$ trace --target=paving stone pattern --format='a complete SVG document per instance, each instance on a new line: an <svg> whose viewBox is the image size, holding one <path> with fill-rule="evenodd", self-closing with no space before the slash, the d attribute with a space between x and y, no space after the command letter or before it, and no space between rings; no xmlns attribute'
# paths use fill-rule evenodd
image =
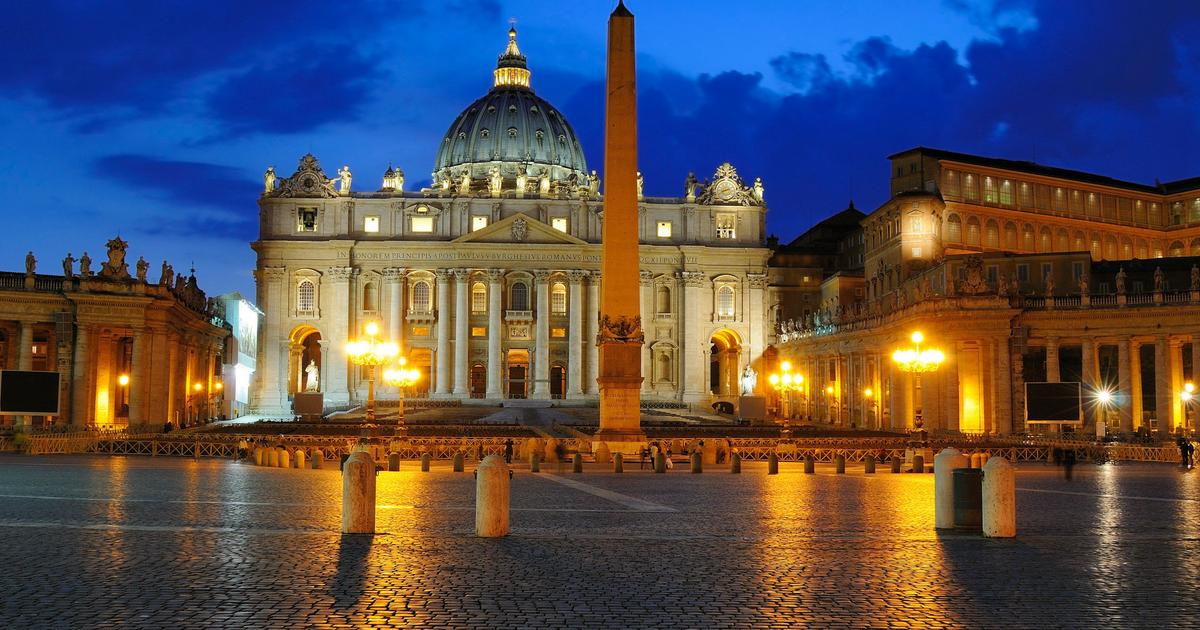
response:
<svg viewBox="0 0 1200 630"><path fill-rule="evenodd" d="M745 462L740 476L716 466L693 476L682 465L666 476L635 470L616 476L595 466L563 483L519 469L512 485L512 535L502 539L473 538L473 478L440 465L426 475L408 461L401 472L379 474L378 534L373 537L340 537L340 476L337 471L278 470L225 461L131 458L0 456L0 593L0 628L324 628L328 627L609 628L971 627L975 628L1194 627L1200 617L1200 473L1146 465L1082 466L1069 483L1053 468L1028 464L1018 474L1019 538L998 541L932 531L932 475L834 475L831 466L805 476L800 465L781 464L782 475L767 476L765 463Z"/></svg>

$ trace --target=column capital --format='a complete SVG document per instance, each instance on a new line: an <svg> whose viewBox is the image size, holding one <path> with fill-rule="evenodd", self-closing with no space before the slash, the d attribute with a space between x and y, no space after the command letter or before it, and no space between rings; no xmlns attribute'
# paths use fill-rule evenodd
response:
<svg viewBox="0 0 1200 630"><path fill-rule="evenodd" d="M471 274L471 270L463 268L458 269L449 270L459 284L465 284L469 279Z"/></svg>
<svg viewBox="0 0 1200 630"><path fill-rule="evenodd" d="M707 279L705 274L703 272L691 271L683 271L677 272L677 276L686 287L703 287Z"/></svg>
<svg viewBox="0 0 1200 630"><path fill-rule="evenodd" d="M493 268L485 270L485 274L491 284L498 284L503 282L506 272L504 269Z"/></svg>
<svg viewBox="0 0 1200 630"><path fill-rule="evenodd" d="M533 273L536 283L540 284L544 284L548 283L549 279L552 274L552 272L548 270L535 270Z"/></svg>
<svg viewBox="0 0 1200 630"><path fill-rule="evenodd" d="M387 281L392 282L398 282L403 281L407 273L407 269L403 267L387 267L382 270L382 274Z"/></svg>
<svg viewBox="0 0 1200 630"><path fill-rule="evenodd" d="M264 266L255 271L257 281L278 281L284 279L286 275L286 267L280 266Z"/></svg>
<svg viewBox="0 0 1200 630"><path fill-rule="evenodd" d="M571 284L579 284L589 276L589 272L582 270L571 270L567 272L567 276Z"/></svg>
<svg viewBox="0 0 1200 630"><path fill-rule="evenodd" d="M646 286L650 285L653 280L653 273L647 270L640 270L639 275L641 285Z"/></svg>
<svg viewBox="0 0 1200 630"><path fill-rule="evenodd" d="M347 282L359 274L359 270L351 266L337 266L335 267L329 267L326 271L326 277L333 282Z"/></svg>
<svg viewBox="0 0 1200 630"><path fill-rule="evenodd" d="M747 273L747 282L750 288L765 289L768 285L768 275L765 273Z"/></svg>
<svg viewBox="0 0 1200 630"><path fill-rule="evenodd" d="M587 271L591 286L598 286L601 281L602 277L602 272L597 270Z"/></svg>
<svg viewBox="0 0 1200 630"><path fill-rule="evenodd" d="M449 269L436 269L432 272L435 276L437 284L448 283L450 279L453 274L453 270Z"/></svg>

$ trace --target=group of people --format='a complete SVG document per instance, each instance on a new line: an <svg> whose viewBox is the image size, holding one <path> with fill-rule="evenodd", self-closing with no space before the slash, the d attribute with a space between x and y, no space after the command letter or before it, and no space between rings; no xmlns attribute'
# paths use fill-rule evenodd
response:
<svg viewBox="0 0 1200 630"><path fill-rule="evenodd" d="M1189 470L1193 468L1195 464L1195 444L1189 440L1186 436L1180 435L1177 439L1177 445L1180 451L1180 459L1181 467Z"/></svg>

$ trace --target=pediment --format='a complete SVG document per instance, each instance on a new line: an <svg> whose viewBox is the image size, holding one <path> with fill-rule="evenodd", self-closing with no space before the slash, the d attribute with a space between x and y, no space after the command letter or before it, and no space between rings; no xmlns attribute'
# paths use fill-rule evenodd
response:
<svg viewBox="0 0 1200 630"><path fill-rule="evenodd" d="M456 238L451 242L456 243L563 244L586 245L586 242L571 235L560 231L542 222L523 213L518 213L481 229Z"/></svg>

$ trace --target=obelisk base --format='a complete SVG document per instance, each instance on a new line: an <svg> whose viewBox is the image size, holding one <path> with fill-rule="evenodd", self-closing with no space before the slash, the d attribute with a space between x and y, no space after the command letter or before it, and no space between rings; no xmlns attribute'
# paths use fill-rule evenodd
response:
<svg viewBox="0 0 1200 630"><path fill-rule="evenodd" d="M643 379L640 372L641 343L612 343L600 345L600 375L597 381L600 393L600 417L599 428L592 441L594 450L600 442L606 443L611 453L636 455L646 443L646 437L640 426L640 390Z"/></svg>

